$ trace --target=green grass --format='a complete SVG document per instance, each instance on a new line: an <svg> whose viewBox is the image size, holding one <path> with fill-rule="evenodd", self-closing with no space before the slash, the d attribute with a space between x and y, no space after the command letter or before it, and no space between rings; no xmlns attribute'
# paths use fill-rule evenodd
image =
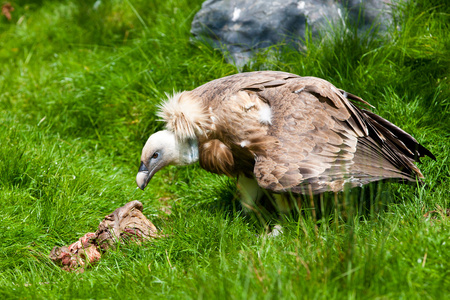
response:
<svg viewBox="0 0 450 300"><path fill-rule="evenodd" d="M237 69L227 63L219 52L203 44L190 41L190 22L202 3L183 0L153 1L103 1L97 9L93 9L94 1L11 1L15 9L11 22L0 16L0 298L140 298L318 299L450 299L450 218L442 214L433 219L422 217L426 211L450 207L450 11L445 1L414 1L395 10L393 26L384 34L336 30L324 39L305 38L305 51L279 45L257 57L245 70L280 70L327 79L337 86L362 97L376 107L375 111L408 131L436 155L437 161L424 159L420 167L426 177L423 187L394 184L374 185L340 195L338 207L316 219L308 208L299 216L288 216L283 220L284 234L274 240L259 237L266 229L241 211L234 199L234 180L207 173L197 165L181 168L169 168L158 173L144 192L136 190L134 181L143 144L151 133L163 127L155 115L155 108L167 92L192 89L210 80L235 73ZM81 274L63 272L48 259L52 247L72 243L88 231L94 231L103 217L130 200L140 200L144 205L144 212L167 236L144 246L127 245L110 252L96 265ZM173 213L166 215L163 211L169 204Z"/></svg>

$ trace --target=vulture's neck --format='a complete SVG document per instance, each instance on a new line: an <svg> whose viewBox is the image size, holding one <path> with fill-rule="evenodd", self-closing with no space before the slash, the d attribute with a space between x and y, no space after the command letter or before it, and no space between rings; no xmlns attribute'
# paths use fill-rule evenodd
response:
<svg viewBox="0 0 450 300"><path fill-rule="evenodd" d="M193 138L189 138L178 142L178 148L180 156L180 165L186 165L191 164L197 162L199 158L199 154L198 145L197 139Z"/></svg>

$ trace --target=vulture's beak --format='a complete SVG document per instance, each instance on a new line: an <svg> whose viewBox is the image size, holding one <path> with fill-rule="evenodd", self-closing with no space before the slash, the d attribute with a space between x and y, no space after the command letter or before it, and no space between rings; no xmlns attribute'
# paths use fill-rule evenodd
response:
<svg viewBox="0 0 450 300"><path fill-rule="evenodd" d="M136 177L136 182L139 188L142 190L146 187L152 176L151 175L148 169L142 161Z"/></svg>

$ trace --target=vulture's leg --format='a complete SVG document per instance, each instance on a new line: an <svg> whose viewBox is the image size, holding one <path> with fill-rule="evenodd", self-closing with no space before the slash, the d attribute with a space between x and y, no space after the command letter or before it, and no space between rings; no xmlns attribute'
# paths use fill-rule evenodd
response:
<svg viewBox="0 0 450 300"><path fill-rule="evenodd" d="M283 194L273 194L271 195L262 189L254 178L249 178L243 175L239 176L237 185L240 195L240 199L245 212L248 213L254 213L267 228L268 232L266 236L270 238L283 234L282 225L276 224L272 227L267 223L270 219L274 209L282 213L289 213L290 207L288 202L290 198Z"/></svg>
<svg viewBox="0 0 450 300"><path fill-rule="evenodd" d="M237 187L239 191L242 205L246 212L258 212L258 205L261 198L264 194L264 192L259 186L255 178L249 178L244 175L240 175L238 178Z"/></svg>
<svg viewBox="0 0 450 300"><path fill-rule="evenodd" d="M274 205L277 211L281 214L286 214L290 213L293 208L293 201L292 196L291 198L289 194L284 193L280 194L272 194L272 196L274 200Z"/></svg>

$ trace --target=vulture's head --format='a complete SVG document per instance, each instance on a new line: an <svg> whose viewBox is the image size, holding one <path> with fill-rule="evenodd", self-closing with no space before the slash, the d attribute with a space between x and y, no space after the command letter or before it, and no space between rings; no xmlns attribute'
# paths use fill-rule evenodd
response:
<svg viewBox="0 0 450 300"><path fill-rule="evenodd" d="M136 177L136 182L139 188L143 190L156 172L169 165L186 165L198 161L198 144L196 139L187 139L181 140L177 138L173 132L167 130L163 130L152 134L147 141L142 151L141 162L138 173Z"/></svg>

